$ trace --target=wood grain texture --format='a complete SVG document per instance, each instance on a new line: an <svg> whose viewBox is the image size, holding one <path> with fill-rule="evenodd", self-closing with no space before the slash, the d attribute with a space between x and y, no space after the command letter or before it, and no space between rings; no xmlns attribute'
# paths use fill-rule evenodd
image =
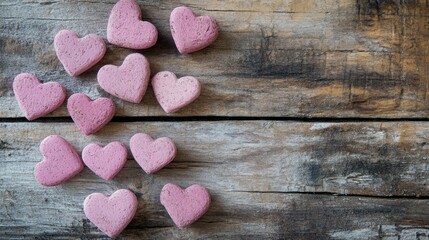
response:
<svg viewBox="0 0 429 240"><path fill-rule="evenodd" d="M56 57L53 47L53 36L62 29L74 30L81 35L96 33L105 39L108 15L116 0L0 0L0 239L109 239L84 217L82 203L86 196L94 192L109 194L120 188L132 189L139 199L138 214L118 239L414 239L429 239L429 167L428 156L429 122L410 121L415 118L427 119L429 110L428 92L429 84L429 5L427 0L243 0L232 1L184 0L137 0L142 9L144 19L153 22L159 30L159 41L153 48L141 52L150 60L152 73L165 70L173 71L179 76L192 75L200 80L203 88L200 98L194 103L172 116L182 116L205 121L185 121L179 118L166 118L150 88L141 104L126 103L105 93L97 84L96 73L105 64L120 64L131 51L110 45L105 57L101 62L78 78L68 76ZM178 144L178 157L156 175L147 175L131 157L114 181L104 181L87 169L71 180L57 187L43 187L34 180L33 172L35 164L40 161L39 143L49 134L61 134L80 151L91 142L103 144L114 141L126 143L136 132L144 132L156 137L169 136ZM13 77L22 72L34 72L43 82L58 81L66 86L68 95L81 92L93 97L111 97L117 105L117 118L94 136L83 136L68 118L41 119L30 123L13 118L22 117L12 92ZM221 28L220 38L210 47L190 55L180 55L175 48L169 29L168 18L172 9L182 5L190 6L198 14L207 14L216 18ZM206 215L186 231L177 229L159 202L160 189L169 181L185 187L197 183L206 186L212 195L212 204ZM207 121L211 116L230 117L265 117L316 118L310 122L266 121ZM53 117L68 117L64 106L48 116ZM401 121L368 122L372 118L393 118ZM317 122L317 118L341 118L332 122ZM366 122L355 122L349 118L367 118ZM119 122L135 120L160 120L145 122ZM160 118L128 118L154 116Z"/></svg>
<svg viewBox="0 0 429 240"><path fill-rule="evenodd" d="M240 193L212 191L212 204L208 212L196 223L187 229L181 230L174 226L162 206L157 203L159 199L158 188L152 193L144 193L138 197L139 205L136 216L130 224L117 239L399 239L425 239L429 234L428 208L429 200L385 199L378 199L354 197L274 193ZM2 218L0 229L4 238L23 237L41 239L109 239L87 220L82 211L82 200L92 191L82 188L94 188L106 194L112 193L114 189L92 182L84 183L66 184L57 189L40 190L38 186L33 186L32 190L20 191L4 191L7 197L4 201L8 211ZM26 195L29 191L36 195L30 199ZM74 192L73 196L67 195Z"/></svg>
<svg viewBox="0 0 429 240"><path fill-rule="evenodd" d="M141 52L150 59L152 71L171 70L179 76L192 75L200 79L204 88L198 101L175 115L185 116L261 116L307 117L427 118L429 107L428 95L429 31L429 7L425 0L398 1L394 0L316 0L300 1L296 0L232 1L152 1L139 1L145 19L153 22L159 30L159 40L155 47ZM13 77L21 72L33 72L44 81L59 81L65 85L69 95L75 92L83 92L93 97L108 96L98 85L95 79L97 70L105 64L119 64L131 51L110 46L105 58L87 73L77 78L69 77L57 60L51 41L58 31L65 28L74 30L81 34L96 33L105 37L108 16L115 0L101 1L50 1L44 0L26 1L2 0L0 6L0 118L12 118L22 116L14 99L11 89ZM170 11L181 4L192 8L199 14L209 14L216 18L222 30L218 40L208 48L188 56L178 55L169 30L168 20ZM134 105L114 98L118 106L117 116L165 116L150 90L141 104ZM68 116L67 110L63 107L50 116Z"/></svg>
<svg viewBox="0 0 429 240"><path fill-rule="evenodd" d="M221 121L217 122L185 122L111 123L96 136L85 137L72 123L0 123L0 168L2 172L0 179L0 237L21 236L47 238L98 238L104 237L85 217L81 208L84 197L93 192L111 193L120 188L128 188L134 191L139 199L139 208L137 216L122 236L127 239L146 237L154 239L251 238L256 239L283 238L306 239L314 237L318 239L356 239L401 236L405 239L419 239L405 237L429 235L428 165L426 157L429 122L398 123L305 123L274 121ZM155 175L146 175L134 160L128 161L125 167L113 181L104 181L87 169L71 180L57 187L43 187L34 180L33 168L41 158L38 148L41 140L49 134L62 134L80 151L91 142L104 144L118 140L128 145L129 137L138 132L146 132L155 137L169 136L177 143L178 156L172 163ZM182 231L175 228L159 201L160 188L170 181L185 187L197 182L207 187L213 197L213 203L208 213L192 228Z"/></svg>

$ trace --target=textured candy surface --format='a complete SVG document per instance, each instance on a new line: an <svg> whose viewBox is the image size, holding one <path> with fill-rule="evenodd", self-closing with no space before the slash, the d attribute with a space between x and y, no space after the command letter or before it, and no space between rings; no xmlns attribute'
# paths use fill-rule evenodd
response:
<svg viewBox="0 0 429 240"><path fill-rule="evenodd" d="M81 93L76 93L69 97L67 104L67 107L70 115L78 128L87 135L93 134L98 131L106 125L113 117L115 113L115 106L112 100L108 98L100 98L93 101L87 96Z"/></svg>
<svg viewBox="0 0 429 240"><path fill-rule="evenodd" d="M94 193L87 196L84 202L84 211L87 218L102 231L112 238L120 234L133 219L137 209L138 202L134 193L126 189L120 189L108 197L101 193Z"/></svg>
<svg viewBox="0 0 429 240"><path fill-rule="evenodd" d="M80 39L75 32L67 30L62 30L55 35L54 44L55 50L58 58L63 65L66 71L72 76L77 76L84 72L93 66L100 61L103 57L105 53L107 48L104 40L100 37L94 34L90 34Z"/></svg>
<svg viewBox="0 0 429 240"><path fill-rule="evenodd" d="M164 71L156 74L152 79L152 85L156 98L166 113L172 113L177 111L191 103L199 97L201 90L201 86L199 82L196 78L190 76L186 76L178 79L174 73L166 71Z"/></svg>
<svg viewBox="0 0 429 240"><path fill-rule="evenodd" d="M165 137L159 138L155 140L147 134L139 133L133 136L130 141L130 148L133 155L135 159L138 163L143 169L147 173L154 173L158 171L168 164L173 160L176 155L176 147L173 141L169 138Z"/></svg>
<svg viewBox="0 0 429 240"><path fill-rule="evenodd" d="M152 47L156 43L158 36L158 32L156 28L152 23L145 21L141 21L141 10L137 3L133 0L119 0L114 6L109 17L107 31L107 38L109 42L118 46L133 49L144 49Z"/></svg>
<svg viewBox="0 0 429 240"><path fill-rule="evenodd" d="M183 189L178 186L174 184L169 183L164 186L161 192L160 199L161 203L166 209L168 213L174 222L179 228L183 228L187 227L193 223L201 217L206 213L210 205L210 195L206 188L199 185L193 185L185 189Z"/></svg>
<svg viewBox="0 0 429 240"><path fill-rule="evenodd" d="M126 148L123 143L117 142L112 142L104 147L93 143L88 145L83 149L82 154L82 159L86 166L103 179L107 180L111 180L114 176L118 174L125 164L127 160L128 153Z"/></svg>
<svg viewBox="0 0 429 240"><path fill-rule="evenodd" d="M66 91L64 87L60 84L56 82L50 82L42 84L34 75L27 73L21 73L15 77L13 84L13 90L16 98L18 102L20 108L26 118L31 121L47 114L53 111L62 105L66 97Z"/></svg>
<svg viewBox="0 0 429 240"><path fill-rule="evenodd" d="M208 46L214 42L217 38L219 34L219 28L214 18L207 16L202 16L196 17L192 10L190 8L181 6L183 7L178 7L173 10L170 16L170 26L173 38L177 48L181 54L185 54L194 52L202 49Z"/></svg>
<svg viewBox="0 0 429 240"><path fill-rule="evenodd" d="M97 74L97 78L100 85L105 91L123 100L134 103L140 103L147 89L150 78L150 68L149 63L143 55L138 53L134 53L127 56L121 66L110 65L106 65L101 68Z"/></svg>
<svg viewBox="0 0 429 240"><path fill-rule="evenodd" d="M60 136L56 135L52 135L45 138L40 145L40 151L43 156L43 160L36 165L34 172L36 180L43 185L48 186L55 186L71 178L83 170L84 166L79 155L70 143Z"/></svg>

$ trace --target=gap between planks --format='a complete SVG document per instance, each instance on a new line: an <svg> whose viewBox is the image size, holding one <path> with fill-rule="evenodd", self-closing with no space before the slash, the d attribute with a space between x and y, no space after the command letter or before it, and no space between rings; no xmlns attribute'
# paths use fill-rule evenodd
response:
<svg viewBox="0 0 429 240"><path fill-rule="evenodd" d="M253 191L237 190L229 191L229 192L242 193L248 193L253 194L251 193L260 194L278 194L299 195L310 195L331 196L338 197L357 198L378 199L400 200L402 199L417 200L429 200L429 196L402 196L396 195L386 196L382 196L358 194L344 194L332 192L312 192L290 191Z"/></svg>
<svg viewBox="0 0 429 240"><path fill-rule="evenodd" d="M184 116L186 117L178 116L133 116L127 117L119 116L113 118L110 122L125 122L123 123L132 122L192 122L197 121L204 122L227 121L281 121L317 123L343 123L363 122L367 123L376 122L429 122L429 118L353 118L342 118L320 117L310 118L312 117L271 117L267 116L257 117L233 116L234 117L222 116ZM17 123L21 122L28 123L36 122L40 123L45 122L55 122L62 123L73 122L71 117L46 117L30 121L29 121L23 117L17 118L0 118L0 122L5 123Z"/></svg>

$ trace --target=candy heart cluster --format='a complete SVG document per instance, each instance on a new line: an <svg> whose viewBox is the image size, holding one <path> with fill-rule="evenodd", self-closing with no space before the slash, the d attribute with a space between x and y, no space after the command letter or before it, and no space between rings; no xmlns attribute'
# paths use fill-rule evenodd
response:
<svg viewBox="0 0 429 240"><path fill-rule="evenodd" d="M187 76L178 79L174 73L166 71L156 73L150 81L151 70L149 62L146 57L139 53L133 53L126 57L121 66L105 65L98 71L97 78L100 87L109 94L128 102L137 103L141 102L151 80L156 99L166 113L174 113L193 102L199 97L201 90L201 84L195 77ZM133 49L145 49L154 46L158 38L158 33L156 28L152 23L141 20L141 11L137 3L133 0L121 0L113 7L108 21L107 38L110 43L121 47ZM75 32L68 30L62 30L55 36L54 45L57 56L67 73L72 76L78 76L98 63L103 57L107 48L103 39L95 34L90 34L80 38ZM208 16L197 17L188 7L178 7L171 12L170 19L170 26L173 39L180 53L187 54L203 49L215 41L218 36L219 30L218 26L213 18ZM17 76L14 81L13 88L21 110L28 120L33 120L52 112L64 102L66 94L64 88L58 83L52 83L43 84L33 75L26 73ZM105 126L113 117L115 113L115 106L113 100L106 98L99 98L94 101L82 94L72 94L68 100L67 107L70 115L78 128L87 135L94 134Z"/></svg>
<svg viewBox="0 0 429 240"><path fill-rule="evenodd" d="M141 103L150 81L157 100L166 113L172 113L177 111L196 100L200 94L201 86L197 78L186 76L178 79L174 73L166 71L157 73L150 79L151 72L149 62L146 57L139 53L133 53L126 57L121 66L105 65L98 71L97 78L100 87L113 96L132 103ZM45 138L39 146L44 159L35 166L34 174L37 181L44 186L56 186L73 177L83 170L84 164L97 175L106 180L111 180L117 175L126 163L128 151L125 145L119 142L112 142L103 147L92 142L83 149L81 157L69 142L59 135L52 135ZM141 20L141 11L135 0L120 0L114 6L109 17L107 31L107 39L111 44L130 49L145 49L154 46L158 38L157 28L151 23ZM138 202L134 193L126 189L122 189L115 192L109 197L99 193L90 194L84 201L84 211L87 218L110 237L115 237L130 223L136 213ZM75 78L97 64L104 57L107 48L103 39L92 33L81 38L74 32L69 30L62 30L55 35L54 46L58 58L67 73ZM55 82L41 83L33 74L23 73L14 78L13 89L20 108L26 118L30 121L46 115L61 106L66 98L66 89L60 84ZM218 36L219 29L214 19L208 16L197 17L188 7L178 7L170 14L170 26L173 39L179 52L183 54L187 54L203 49L215 41ZM210 193L203 187L195 184L183 190L177 185L169 183L162 188L160 195L161 202L176 225L180 228L187 227L197 220L208 210L210 203ZM78 128L86 135L94 134L110 122L115 114L115 104L110 98L100 98L93 100L81 92L70 95L67 104L68 112ZM172 161L176 155L176 146L171 139L165 137L154 139L145 133L139 133L130 138L130 150L136 161L147 174L154 174Z"/></svg>
<svg viewBox="0 0 429 240"><path fill-rule="evenodd" d="M94 193L87 196L84 202L84 212L88 219L102 231L110 237L115 237L124 230L131 221L135 215L137 210L137 199L133 192L126 189L121 189L114 192L109 198L101 193ZM210 205L210 195L206 188L199 185L193 185L184 189L177 185L169 183L163 187L160 195L161 203L166 209L175 224L180 228L188 227L206 213Z"/></svg>
<svg viewBox="0 0 429 240"><path fill-rule="evenodd" d="M43 185L50 186L58 185L76 175L83 170L84 164L97 175L106 180L111 180L123 167L127 159L128 151L124 144L117 142L112 142L104 147L97 144L92 143L88 145L82 150L82 159L75 149L62 137L58 135L52 135L45 138L40 145L40 151L44 157L42 161L37 164L35 168L35 177L37 181ZM153 140L148 134L138 133L133 136L130 141L130 148L134 158L146 173L151 174L157 172L171 162L176 157L176 146L170 138L164 137Z"/></svg>
<svg viewBox="0 0 429 240"><path fill-rule="evenodd" d="M121 142L112 142L104 147L97 144L91 143L82 150L82 159L72 145L59 135L51 135L44 139L39 147L44 158L36 165L34 173L36 180L41 184L47 186L56 186L70 179L83 170L84 164L97 175L106 180L111 180L120 172L127 160L127 148ZM121 189L112 194L109 198L100 193L91 194L84 200L84 211L89 220L94 223L97 227L111 237L118 235L131 221L137 211L137 200L133 192L125 189ZM166 209L176 225L180 228L187 227L200 218L208 210L210 203L210 196L207 189L199 185L193 185L184 190L174 184L168 184L163 187L160 195L161 203ZM176 155L176 146L170 138L165 137L154 139L147 134L137 133L130 140L130 148L134 158L146 173L151 174L157 172L173 160Z"/></svg>

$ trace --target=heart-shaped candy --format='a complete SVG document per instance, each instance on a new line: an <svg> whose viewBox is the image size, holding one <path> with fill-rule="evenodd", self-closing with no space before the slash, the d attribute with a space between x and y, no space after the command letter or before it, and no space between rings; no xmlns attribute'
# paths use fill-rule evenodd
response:
<svg viewBox="0 0 429 240"><path fill-rule="evenodd" d="M93 66L102 59L106 51L107 47L102 38L94 34L90 34L80 39L75 32L68 30L62 30L55 35L54 44L55 50L58 58L63 65L66 71L72 76L77 76L79 75Z"/></svg>
<svg viewBox="0 0 429 240"><path fill-rule="evenodd" d="M164 71L156 74L152 79L152 85L156 98L165 112L170 113L175 112L196 100L200 94L201 88L199 81L195 78L190 76L186 76L178 79L174 73L166 71Z"/></svg>
<svg viewBox="0 0 429 240"><path fill-rule="evenodd" d="M75 93L68 98L67 107L70 115L78 128L87 135L90 135L98 131L106 125L113 117L115 113L115 106L112 100L108 98L100 98L93 101L87 96L81 93Z"/></svg>
<svg viewBox="0 0 429 240"><path fill-rule="evenodd" d="M196 17L192 10L190 8L182 6L176 8L171 12L170 19L170 26L173 38L177 48L181 54L185 54L194 52L202 49L208 46L214 42L217 38L219 34L219 28L214 18L208 16L204 16Z"/></svg>
<svg viewBox="0 0 429 240"><path fill-rule="evenodd" d="M133 136L130 140L130 148L133 155L135 159L145 172L149 174L154 173L158 171L168 164L175 158L176 154L176 147L173 141L169 138L165 137L159 138L155 140L147 134L139 133Z"/></svg>
<svg viewBox="0 0 429 240"><path fill-rule="evenodd" d="M193 223L201 217L206 213L210 205L210 195L206 188L199 185L193 185L185 189L183 189L178 186L174 184L169 183L163 187L160 195L160 199L161 203L166 209L168 213L174 222L179 228L183 228L187 227Z"/></svg>
<svg viewBox="0 0 429 240"><path fill-rule="evenodd" d="M139 103L142 99L146 91L150 78L150 68L149 63L145 57L138 53L134 53L127 56L121 66L109 65L104 66L98 71L97 78L100 85L105 91L121 99L134 103Z"/></svg>
<svg viewBox="0 0 429 240"><path fill-rule="evenodd" d="M133 0L119 0L114 6L109 17L107 31L107 40L111 43L121 47L133 49L144 49L152 47L157 42L158 34L156 27L152 23L145 21L141 21L141 11L139 5Z"/></svg>
<svg viewBox="0 0 429 240"><path fill-rule="evenodd" d="M47 137L41 142L40 146L40 150L43 156L43 160L35 166L34 174L37 181L41 184L47 186L53 186L58 185L63 182L71 178L77 174L82 170L84 166L81 160L79 155L73 147L65 139L60 136L56 135L52 135Z"/></svg>
<svg viewBox="0 0 429 240"><path fill-rule="evenodd" d="M82 159L86 166L103 179L107 180L111 180L114 176L118 174L125 164L127 160L127 155L128 153L126 147L122 143L118 142L112 142L105 146L104 148L99 145L95 144L90 144L85 147L82 152Z"/></svg>
<svg viewBox="0 0 429 240"><path fill-rule="evenodd" d="M53 111L59 107L64 101L66 97L66 91L64 87L60 84L56 82L50 82L42 84L34 75L27 73L21 73L15 77L13 84L13 90L16 98L18 102L20 108L26 118L30 121L45 115Z"/></svg>
<svg viewBox="0 0 429 240"><path fill-rule="evenodd" d="M87 196L84 202L84 212L87 218L102 231L112 238L120 234L132 220L136 212L138 203L137 199L134 193L126 189L120 189L108 197L101 193L94 193Z"/></svg>

